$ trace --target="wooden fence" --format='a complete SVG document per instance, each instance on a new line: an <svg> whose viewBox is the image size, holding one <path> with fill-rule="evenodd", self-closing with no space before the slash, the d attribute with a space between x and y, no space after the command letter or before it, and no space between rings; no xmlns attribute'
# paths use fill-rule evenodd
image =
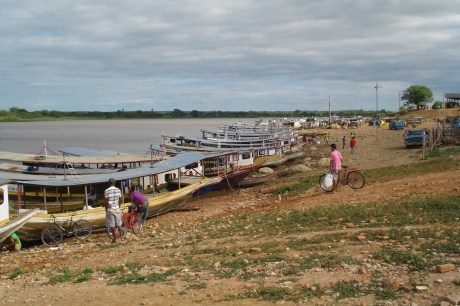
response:
<svg viewBox="0 0 460 306"><path fill-rule="evenodd" d="M444 126L439 126L429 131L430 138L429 143L424 143L422 151L422 159L426 158L428 152L433 150L437 148L438 146L446 144L460 145L460 127Z"/></svg>

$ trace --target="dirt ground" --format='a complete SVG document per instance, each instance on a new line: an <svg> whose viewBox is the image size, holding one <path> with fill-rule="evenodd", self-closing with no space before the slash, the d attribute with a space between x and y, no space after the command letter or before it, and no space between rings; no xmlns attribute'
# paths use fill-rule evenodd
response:
<svg viewBox="0 0 460 306"><path fill-rule="evenodd" d="M318 186L296 196L277 196L261 192L288 181L296 180L289 176L274 182L245 190L231 190L189 200L183 207L191 209L166 214L147 221L142 239L129 235L128 241L112 247L106 233L95 233L85 242L69 239L56 250L39 245L27 247L19 253L2 253L0 259L0 305L226 305L273 305L274 302L255 298L228 299L230 296L252 291L260 287L260 280L246 280L236 277L218 278L204 272L195 272L186 263L191 256L200 257L191 250L189 237L199 237L199 227L211 220L217 220L216 231L224 227L230 216L308 209L315 206L334 206L344 204L385 202L413 196L460 195L460 170L453 169L448 171L406 177L367 186L357 191L342 185L338 193L323 193ZM327 130L331 135L331 142L337 143L346 164L365 170L375 168L419 162L421 158L421 149L405 149L403 142L403 131L390 131L387 126L379 128L363 126L352 130ZM331 296L315 297L300 302L282 301L275 302L290 305L298 304L309 305L452 305L457 297L460 302L460 287L453 282L460 279L458 264L454 271L441 274L431 273L427 276L430 285L427 291L412 290L396 301L377 302L372 296L337 301ZM315 269L304 272L294 280L284 277L275 271L265 277L264 283L280 286L312 288L313 284L330 284L338 280L366 279L367 275L344 265L336 270ZM108 273L96 272L109 267L123 266L134 262L139 263L150 272L162 273L170 269L170 261L174 261L174 267L181 271L164 282L112 285ZM200 248L219 248L235 252L238 258L251 258L252 252L259 253L260 249L250 250L246 247L286 238L274 237L269 239L255 235L251 238L234 236L232 240L200 236ZM49 274L63 268L78 271L90 268L93 272L88 280L80 282L49 282ZM376 245L371 243L344 242L337 252L364 259ZM319 172L327 167L315 167L314 162L320 158L328 156L329 147L323 142L314 149L307 145L304 149L312 157L301 161ZM357 135L357 145L355 153L351 154L348 149L349 136L352 131ZM404 272L385 267L373 267L381 270L391 276L397 275L404 280ZM286 248L284 255L292 259L307 255ZM323 233L319 231L296 234L297 238L310 238ZM343 232L359 234L360 228L343 227ZM218 269L221 259L217 253L213 258L213 267ZM432 118L420 126L431 128L435 124ZM342 150L341 139L344 135L348 137L346 149ZM19 269L25 273L12 279L11 274ZM260 269L272 269L268 263ZM379 265L369 259L369 265Z"/></svg>

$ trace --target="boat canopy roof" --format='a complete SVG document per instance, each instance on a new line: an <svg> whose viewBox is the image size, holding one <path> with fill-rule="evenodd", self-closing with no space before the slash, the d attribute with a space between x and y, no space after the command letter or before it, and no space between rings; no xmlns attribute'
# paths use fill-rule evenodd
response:
<svg viewBox="0 0 460 306"><path fill-rule="evenodd" d="M154 164L150 167L143 167L131 169L113 173L82 176L68 174L67 179L60 178L44 180L26 181L17 181L15 182L22 185L37 186L62 187L84 185L102 183L108 182L110 178L113 178L117 181L159 174L181 168L204 159L214 158L228 155L228 153L214 153L186 152L177 155L168 159Z"/></svg>
<svg viewBox="0 0 460 306"><path fill-rule="evenodd" d="M145 155L123 155L107 156L109 155L101 156L64 156L66 157L55 155L38 155L18 153L0 151L0 160L12 161L19 162L47 164L59 164L64 162L74 164L109 164L122 163L149 162L153 158L156 162L159 158L155 156Z"/></svg>
<svg viewBox="0 0 460 306"><path fill-rule="evenodd" d="M89 157L106 157L125 156L133 156L130 154L122 153L115 151L103 150L105 151L99 151L81 147L65 147L59 150L61 153L72 156Z"/></svg>
<svg viewBox="0 0 460 306"><path fill-rule="evenodd" d="M12 180L4 178L0 178L0 186L3 185L5 185L13 182Z"/></svg>

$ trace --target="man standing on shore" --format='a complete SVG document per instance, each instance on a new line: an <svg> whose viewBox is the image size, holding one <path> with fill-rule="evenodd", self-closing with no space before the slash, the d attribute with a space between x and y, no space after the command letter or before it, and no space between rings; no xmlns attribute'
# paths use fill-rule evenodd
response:
<svg viewBox="0 0 460 306"><path fill-rule="evenodd" d="M331 144L330 163L329 172L333 175L334 183L334 191L337 192L338 186L338 181L343 160L342 155L338 150L337 150L335 142L334 144Z"/></svg>
<svg viewBox="0 0 460 306"><path fill-rule="evenodd" d="M113 235L112 243L117 243L117 238L116 234L115 227L117 227L120 235L120 240L123 240L124 235L122 227L121 212L120 206L121 190L115 186L115 182L116 182L114 178L109 178L110 187L105 190L104 194L105 198L106 220L106 225L111 231Z"/></svg>

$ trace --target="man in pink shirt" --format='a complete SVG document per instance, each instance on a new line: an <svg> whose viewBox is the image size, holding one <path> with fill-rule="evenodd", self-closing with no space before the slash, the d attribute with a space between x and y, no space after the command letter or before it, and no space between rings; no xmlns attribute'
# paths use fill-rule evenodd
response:
<svg viewBox="0 0 460 306"><path fill-rule="evenodd" d="M334 191L337 192L338 186L339 171L341 170L342 162L343 161L342 154L337 150L336 145L337 144L331 144L330 163L329 172L333 175L334 181Z"/></svg>

